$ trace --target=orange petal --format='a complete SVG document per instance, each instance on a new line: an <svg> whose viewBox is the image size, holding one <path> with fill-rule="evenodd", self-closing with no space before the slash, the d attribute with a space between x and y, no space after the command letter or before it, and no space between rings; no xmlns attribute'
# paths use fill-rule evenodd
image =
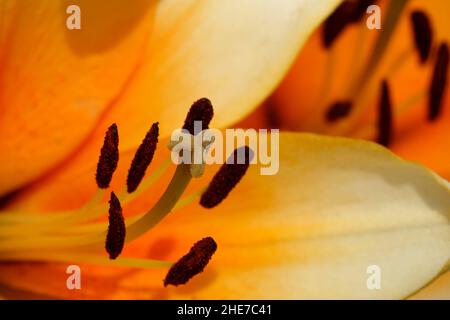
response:
<svg viewBox="0 0 450 320"><path fill-rule="evenodd" d="M81 30L70 30L66 29L67 9L75 1L12 1L2 0L0 4L5 10L1 14L7 18L0 31L0 65L0 109L2 115L0 119L0 181L0 194L13 190L34 179L63 160L85 140L104 113L116 100L132 77L142 57L144 47L152 27L154 7L149 1L139 0L124 6L121 0L95 1L81 0L75 2L81 9Z"/></svg>
<svg viewBox="0 0 450 320"><path fill-rule="evenodd" d="M6 84L3 104L6 113L1 120L0 136L5 137L0 144L3 151L0 160L1 194L36 178L55 165L76 155L81 142L95 145L88 146L84 156L93 162L105 128L116 121L121 131L121 148L136 146L151 121L160 121L162 135L179 126L190 104L199 97L209 96L216 107L216 126L224 126L242 117L267 96L285 72L299 48L311 31L339 0L287 0L282 3L272 0L242 2L238 1L158 1L154 20L147 1L139 1L123 8L120 1L108 2L108 8L87 1L80 3L85 18L81 33L71 32L60 26L65 18L65 7L60 4L46 5L38 4L20 6L20 18L12 24L10 40L5 47L5 67L2 75ZM152 23L154 28L151 38L146 32ZM21 95L15 94L17 85L21 85ZM138 71L137 63L141 57L143 61ZM35 54L28 58L30 47ZM141 48L147 45L143 58ZM15 13L11 7L8 17ZM98 125L92 133L93 124ZM105 15L109 19L98 19Z"/></svg>
<svg viewBox="0 0 450 320"><path fill-rule="evenodd" d="M415 0L409 2L399 22L388 47L376 71L372 76L357 111L338 123L330 124L325 119L325 114L333 103L340 100L350 100L354 98L351 88L359 73L364 67L372 50L375 41L381 31L367 29L365 21L347 28L329 51L325 50L321 43L321 29L317 30L299 54L294 65L270 99L271 104L275 105L280 126L288 129L369 138L373 138L376 133L377 106L379 97L379 87L382 79L387 77L391 85L395 116L395 132L400 133L425 121L427 111L425 95L428 89L432 70L431 62L424 66L419 65L417 55L413 48L413 38L409 14L412 10L423 9L430 17L434 31L435 43L450 41L449 22L444 12L448 12L449 4L438 0L424 1ZM379 1L383 12L386 12L387 1Z"/></svg>
<svg viewBox="0 0 450 320"><path fill-rule="evenodd" d="M111 106L95 129L85 141L84 147L66 158L66 162L75 162L69 167L79 169L84 161L89 167L97 161L98 151L106 128L113 122L118 123L121 150L137 146L152 121L160 121L161 134L163 135L180 126L190 104L197 98L205 95L211 97L215 106L216 124L224 126L239 118L265 97L284 73L304 39L337 1L315 1L313 6L308 0L285 1L282 7L278 1L266 0L244 5L239 1L211 2L186 1L182 3L173 1L159 2L154 29L145 58L145 62L135 76L126 93ZM12 182L19 176L24 181L26 176L16 174L16 165L23 163L13 153L1 153L11 164L1 169ZM45 141L56 148L70 148L64 137L71 135L71 130L67 129L57 143ZM39 145L35 140L28 142L24 148L39 149ZM52 148L44 148L54 164L56 158L53 154ZM64 163L57 168L56 172L72 170ZM76 125L77 130L86 130L87 125ZM234 28L229 27L229 17L233 17ZM67 121L60 122L61 117L54 120L64 127ZM37 172L42 170L29 168Z"/></svg>
<svg viewBox="0 0 450 320"><path fill-rule="evenodd" d="M424 123L419 126L412 128L402 133L396 140L392 148L397 154L406 159L419 162L431 168L445 178L450 179L450 139L447 137L450 129L450 94L447 94L447 103L445 104L446 110L439 120L434 123Z"/></svg>

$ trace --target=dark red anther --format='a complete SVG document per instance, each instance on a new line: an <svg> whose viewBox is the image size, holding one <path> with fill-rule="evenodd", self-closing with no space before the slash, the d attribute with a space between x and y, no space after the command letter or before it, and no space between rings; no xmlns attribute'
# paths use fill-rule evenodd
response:
<svg viewBox="0 0 450 320"><path fill-rule="evenodd" d="M159 131L158 123L154 123L149 130L146 135L144 139L136 152L129 170L127 180L127 191L130 193L135 191L139 185L145 175L145 173L153 158L157 145L158 141Z"/></svg>
<svg viewBox="0 0 450 320"><path fill-rule="evenodd" d="M331 105L327 111L326 116L326 120L331 123L335 122L341 119L346 117L351 113L352 109L352 102L348 101L340 101Z"/></svg>
<svg viewBox="0 0 450 320"><path fill-rule="evenodd" d="M105 245L105 248L109 255L110 259L116 259L120 254L124 246L126 234L126 229L125 222L122 211L121 205L119 200L113 192L111 192L109 213L109 223Z"/></svg>
<svg viewBox="0 0 450 320"><path fill-rule="evenodd" d="M430 21L426 13L419 10L417 10L411 13L411 21L413 30L415 45L419 53L421 63L425 63L430 55L433 38L433 34Z"/></svg>
<svg viewBox="0 0 450 320"><path fill-rule="evenodd" d="M322 36L323 45L328 49L332 46L334 42L345 29L350 25L359 22L362 18L366 12L367 8L372 4L376 2L376 0L347 0L342 3L327 19L324 23L323 31Z"/></svg>
<svg viewBox="0 0 450 320"><path fill-rule="evenodd" d="M116 170L119 158L119 152L118 147L119 141L118 130L116 124L112 124L108 129L105 135L104 143L101 149L100 156L97 166L96 176L96 180L98 187L103 189L108 188L112 178L113 174Z"/></svg>
<svg viewBox="0 0 450 320"><path fill-rule="evenodd" d="M213 117L214 113L212 105L210 100L206 98L202 98L195 102L194 102L189 111L184 122L183 129L188 130L191 135L196 135L202 130L209 128L209 124ZM202 126L201 130L196 130L195 122L201 122L201 126Z"/></svg>
<svg viewBox="0 0 450 320"><path fill-rule="evenodd" d="M384 146L388 147L391 143L393 127L392 120L392 106L389 86L388 81L384 80L381 87L381 94L379 104L378 132L378 140L377 138L378 143Z"/></svg>
<svg viewBox="0 0 450 320"><path fill-rule="evenodd" d="M236 149L229 159L227 161L214 176L207 189L201 196L200 203L204 208L213 208L223 201L242 178L248 169L253 153L249 147L246 146L241 148Z"/></svg>
<svg viewBox="0 0 450 320"><path fill-rule="evenodd" d="M164 286L172 285L177 286L187 283L191 278L202 272L209 262L212 256L217 249L217 245L212 237L207 237L194 244L188 253L175 263L170 269L164 280Z"/></svg>
<svg viewBox="0 0 450 320"><path fill-rule="evenodd" d="M428 119L431 121L435 121L440 116L442 109L442 104L448 80L449 58L449 48L447 43L444 43L439 46L438 54L433 74L432 81L429 91L429 108Z"/></svg>

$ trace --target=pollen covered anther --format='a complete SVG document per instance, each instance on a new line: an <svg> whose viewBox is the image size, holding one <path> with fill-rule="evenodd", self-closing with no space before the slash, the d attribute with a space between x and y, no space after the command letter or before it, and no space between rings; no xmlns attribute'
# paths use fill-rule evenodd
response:
<svg viewBox="0 0 450 320"><path fill-rule="evenodd" d="M427 15L423 11L417 10L411 13L411 21L413 30L415 45L419 53L421 63L425 63L430 55L433 39L433 35L430 21Z"/></svg>
<svg viewBox="0 0 450 320"><path fill-rule="evenodd" d="M351 113L353 105L352 102L348 101L338 101L330 106L325 116L327 121L331 123L335 122L341 119L346 117Z"/></svg>
<svg viewBox="0 0 450 320"><path fill-rule="evenodd" d="M170 269L164 280L164 286L172 285L176 286L185 284L193 277L202 272L209 262L212 256L217 249L217 245L215 241L212 237L206 237L194 244L188 253L175 263Z"/></svg>
<svg viewBox="0 0 450 320"><path fill-rule="evenodd" d="M146 171L152 160L157 146L159 133L159 126L158 121L151 126L144 139L136 152L129 170L127 178L127 191L130 193L135 191L144 177Z"/></svg>
<svg viewBox="0 0 450 320"><path fill-rule="evenodd" d="M392 105L389 86L388 81L384 80L381 86L381 95L379 103L378 133L378 140L377 138L378 143L382 145L387 147L390 145L392 137L392 126L393 128L392 119Z"/></svg>
<svg viewBox="0 0 450 320"><path fill-rule="evenodd" d="M211 101L206 98L202 98L194 102L189 111L187 115L182 129L188 130L191 135L196 135L200 132L195 132L195 122L201 122L202 126L202 130L209 128L209 124L213 117L214 113Z"/></svg>
<svg viewBox="0 0 450 320"><path fill-rule="evenodd" d="M438 54L433 74L431 85L429 91L429 108L428 119L432 121L436 120L439 116L442 110L442 104L444 95L448 80L449 58L449 48L447 43L444 43L439 46Z"/></svg>
<svg viewBox="0 0 450 320"><path fill-rule="evenodd" d="M125 222L122 211L121 205L119 200L113 192L111 192L109 212L109 223L105 245L105 248L109 255L110 259L116 259L120 254L124 246L126 234L126 229Z"/></svg>
<svg viewBox="0 0 450 320"><path fill-rule="evenodd" d="M235 150L233 154L214 176L205 192L201 195L200 204L206 208L213 208L223 201L242 178L248 169L253 153L249 147L246 146ZM243 157L245 159L239 159Z"/></svg>
<svg viewBox="0 0 450 320"><path fill-rule="evenodd" d="M375 0L349 0L342 2L340 6L328 17L324 24L324 27L322 35L323 44L326 49L330 48L342 32L351 24L356 23L361 20L368 7L372 4L376 2Z"/></svg>
<svg viewBox="0 0 450 320"><path fill-rule="evenodd" d="M108 129L105 135L103 146L102 146L96 172L96 180L98 187L103 189L108 188L110 183L112 179L113 174L116 170L119 158L119 152L118 148L119 140L117 125L113 123Z"/></svg>

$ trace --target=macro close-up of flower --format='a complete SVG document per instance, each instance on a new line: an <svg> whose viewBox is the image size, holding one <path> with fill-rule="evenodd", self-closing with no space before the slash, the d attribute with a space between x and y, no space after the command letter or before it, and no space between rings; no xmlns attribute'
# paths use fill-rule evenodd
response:
<svg viewBox="0 0 450 320"><path fill-rule="evenodd" d="M450 3L440 0L134 0L126 2L119 0L0 0L0 235L0 299L450 299L450 95L448 89L450 26L446 16ZM183 144L172 137L181 128L191 142L202 136L195 124L219 134L235 128L249 135L222 153L223 163L174 163L174 158L208 151L214 140L175 153ZM262 141L271 141L265 155L277 160L275 172L265 175ZM73 288L71 270L80 270L80 282ZM243 162L232 162L243 154Z"/></svg>

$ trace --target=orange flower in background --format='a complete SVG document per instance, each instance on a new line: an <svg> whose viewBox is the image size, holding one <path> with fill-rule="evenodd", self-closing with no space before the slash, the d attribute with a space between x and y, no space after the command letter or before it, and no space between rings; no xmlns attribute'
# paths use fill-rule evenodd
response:
<svg viewBox="0 0 450 320"><path fill-rule="evenodd" d="M441 101L438 113L431 117L431 88L436 64L440 64L438 69L445 74L448 67L448 50L449 32L447 14L449 6L445 1L389 1L345 1L343 6L353 3L363 3L363 10L358 20L348 23L327 47L325 43L325 27L318 29L303 48L291 70L269 100L272 114L278 121L281 127L289 130L314 132L375 140L380 139L380 118L384 115L380 111L381 89L383 80L389 85L392 108L391 117L389 147L402 157L421 162L449 179L450 171L448 163L450 149L447 128L450 121L449 95L447 93L448 82L440 81L445 91L441 98L438 92L433 96ZM366 25L366 16L365 7L375 2L381 7L382 29L370 31ZM418 22L424 33L429 28L430 39L421 41L428 52L426 60L422 61L421 54L416 44L413 19L426 22ZM329 19L328 25L333 25L333 20Z"/></svg>
<svg viewBox="0 0 450 320"><path fill-rule="evenodd" d="M1 4L0 71L0 135L5 138L0 143L0 193L3 197L0 218L0 282L6 298L29 293L35 297L96 298L406 298L448 270L450 242L450 184L427 168L399 159L384 148L370 142L297 133L280 133L280 170L275 176L262 176L257 166L213 168L197 179L192 166L169 164L168 134L182 124L189 105L197 100L186 119L211 119L209 100L199 98L207 95L214 104L213 127L224 128L246 117L279 83L307 37L337 5L338 1L314 0L256 1L135 1L124 7L122 1L76 1L84 14L82 31L64 29L67 3L16 2L3 0ZM367 290L367 267L376 262L383 270L383 290ZM82 290L68 290L66 267L78 263L82 270ZM386 110L390 101L386 84L384 97ZM231 192L225 200L216 195ZM215 171L221 178L211 180Z"/></svg>

